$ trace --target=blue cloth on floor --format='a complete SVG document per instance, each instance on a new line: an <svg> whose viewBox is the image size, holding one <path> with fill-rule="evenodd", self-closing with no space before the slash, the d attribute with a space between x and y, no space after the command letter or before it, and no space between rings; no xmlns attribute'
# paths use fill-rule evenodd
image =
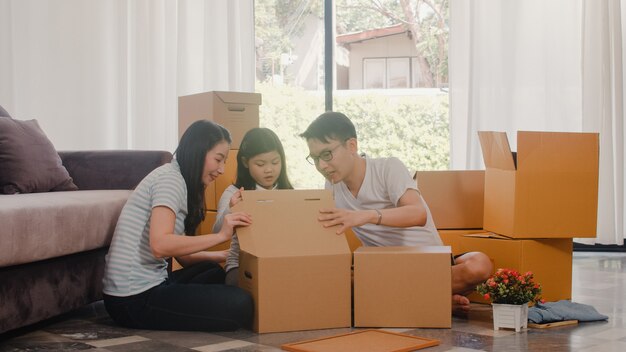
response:
<svg viewBox="0 0 626 352"><path fill-rule="evenodd" d="M601 314L592 306L573 302L566 300L562 300L557 302L538 303L534 306L529 308L528 315L528 320L533 323L542 324L567 320L577 320L580 322L587 322L592 321L607 320L608 316Z"/></svg>

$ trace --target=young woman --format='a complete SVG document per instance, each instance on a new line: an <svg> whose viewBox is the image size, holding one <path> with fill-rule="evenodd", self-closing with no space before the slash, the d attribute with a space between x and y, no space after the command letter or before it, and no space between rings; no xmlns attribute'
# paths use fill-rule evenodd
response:
<svg viewBox="0 0 626 352"><path fill-rule="evenodd" d="M253 303L251 297L244 291L236 287L224 285L225 271L216 263L224 260L225 254L206 252L206 249L230 239L236 226L248 226L251 222L249 214L239 212L225 216L220 231L214 234L202 236L193 236L204 215L204 187L223 173L231 141L229 133L224 127L207 120L200 120L192 124L182 136L173 161L156 169L143 179L130 196L120 215L106 261L103 290L105 307L114 321L122 326L145 329L174 330L200 330L204 331L233 330L251 325L253 313ZM168 275L167 260L173 256L185 267Z"/></svg>
<svg viewBox="0 0 626 352"><path fill-rule="evenodd" d="M225 224L224 220L230 212L230 208L241 200L241 190L261 190L284 189L293 189L286 172L285 157L283 146L276 134L268 128L254 128L246 133L242 141L237 157L237 178L234 185L230 185L223 193L218 204L218 212L216 222L213 228L214 233L220 231ZM236 233L232 237L230 249L226 261L226 284L236 286L238 282L239 250L239 245Z"/></svg>

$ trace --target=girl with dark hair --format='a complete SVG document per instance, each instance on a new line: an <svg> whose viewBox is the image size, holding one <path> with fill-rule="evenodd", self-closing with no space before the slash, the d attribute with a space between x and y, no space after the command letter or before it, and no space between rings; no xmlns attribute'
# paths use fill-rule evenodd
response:
<svg viewBox="0 0 626 352"><path fill-rule="evenodd" d="M247 132L242 141L237 157L237 178L235 184L228 187L222 195L218 204L218 210L216 222L213 228L214 232L220 231L224 224L224 220L229 213L231 207L241 200L241 190L261 190L284 189L293 189L286 172L285 155L282 144L277 136L272 130L265 128L254 128ZM236 286L238 282L239 250L239 243L235 233L231 241L231 246L226 261L226 284Z"/></svg>
<svg viewBox="0 0 626 352"><path fill-rule="evenodd" d="M194 123L183 133L173 161L156 169L143 179L130 196L120 215L106 260L103 295L106 309L115 322L125 327L164 330L196 330L205 331L234 330L251 325L253 313L253 301L245 291L236 287L224 285L225 272L218 263L225 260L225 252L208 252L204 250L231 239L236 226L247 226L252 223L249 214L239 212L225 216L219 232L204 236L194 236L196 229L204 217L204 188L224 172L224 166L230 147L230 134L224 127L207 120L201 120ZM174 256L184 268L168 274L168 259Z"/></svg>

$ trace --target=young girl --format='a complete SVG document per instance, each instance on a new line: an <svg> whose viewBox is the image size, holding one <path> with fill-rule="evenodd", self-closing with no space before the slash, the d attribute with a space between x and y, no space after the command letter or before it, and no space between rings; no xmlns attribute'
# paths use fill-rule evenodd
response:
<svg viewBox="0 0 626 352"><path fill-rule="evenodd" d="M114 321L123 326L142 329L215 331L220 330L233 330L251 325L253 313L253 302L246 292L236 287L223 285L225 272L216 262L224 261L225 254L206 252L206 249L230 239L236 226L248 226L252 222L249 214L239 212L225 216L220 231L214 234L205 236L193 236L204 215L204 187L223 173L231 141L229 133L224 127L207 120L200 120L192 124L182 136L173 161L156 169L143 179L130 196L120 215L106 261L103 290L105 307ZM168 275L166 258L174 257L185 267Z"/></svg>
<svg viewBox="0 0 626 352"><path fill-rule="evenodd" d="M293 189L286 172L285 157L283 146L276 134L268 128L254 128L246 133L242 141L237 157L237 178L235 184L228 187L222 195L218 204L218 212L216 222L213 228L214 233L222 230L225 218L230 212L230 208L241 200L241 190L254 190ZM230 249L228 254L225 267L226 273L226 284L236 286L238 282L239 250L239 244L236 234L233 234Z"/></svg>

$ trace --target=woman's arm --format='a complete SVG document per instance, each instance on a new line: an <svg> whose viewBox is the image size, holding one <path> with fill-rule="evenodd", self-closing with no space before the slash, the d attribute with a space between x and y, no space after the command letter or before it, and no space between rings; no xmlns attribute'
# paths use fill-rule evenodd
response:
<svg viewBox="0 0 626 352"><path fill-rule="evenodd" d="M224 250L220 251L203 251L183 256L175 257L178 263L185 267L201 262L210 261L217 263L225 262L228 254L228 250Z"/></svg>
<svg viewBox="0 0 626 352"><path fill-rule="evenodd" d="M249 214L239 212L227 215L224 218L223 225L220 231L214 234L206 236L186 236L174 235L174 228L176 217L174 211L167 207L163 206L158 206L153 208L150 220L150 246L153 254L156 258L173 257L179 257L202 251L228 240L232 237L234 227L239 226L246 226L252 223Z"/></svg>

